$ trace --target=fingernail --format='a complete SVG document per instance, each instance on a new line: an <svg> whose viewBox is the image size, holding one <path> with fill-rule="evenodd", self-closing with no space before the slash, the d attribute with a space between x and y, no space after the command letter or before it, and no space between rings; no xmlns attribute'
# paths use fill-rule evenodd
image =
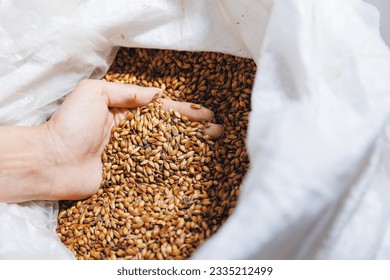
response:
<svg viewBox="0 0 390 280"><path fill-rule="evenodd" d="M223 136L225 132L225 130L223 126L219 124L217 125L220 127L222 131L221 136Z"/></svg>
<svg viewBox="0 0 390 280"><path fill-rule="evenodd" d="M209 120L213 120L215 115L213 111L211 111L211 119Z"/></svg>
<svg viewBox="0 0 390 280"><path fill-rule="evenodd" d="M154 94L153 99L157 99L157 98L161 97L162 94L158 92Z"/></svg>

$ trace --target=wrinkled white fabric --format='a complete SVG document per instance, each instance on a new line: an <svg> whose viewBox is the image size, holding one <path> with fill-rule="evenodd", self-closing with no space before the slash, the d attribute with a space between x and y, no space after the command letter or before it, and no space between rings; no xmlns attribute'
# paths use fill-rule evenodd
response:
<svg viewBox="0 0 390 280"><path fill-rule="evenodd" d="M390 48L390 1L386 0L365 0L365 1L374 5L377 7L381 14L380 21L380 31L382 36L384 40Z"/></svg>
<svg viewBox="0 0 390 280"><path fill-rule="evenodd" d="M101 78L107 70L119 46L202 51L216 51L253 58L258 66L253 92L247 143L251 166L244 181L236 210L220 230L193 255L194 259L390 259L389 187L390 155L388 117L390 109L390 53L379 32L379 14L372 6L360 0L330 0L190 1L158 0L109 2L100 0L93 1L3 0L0 4L0 125L39 125L57 109L62 100L82 78ZM33 202L21 204L0 204L0 259L72 259L72 255L61 243L55 233L57 209L56 202Z"/></svg>
<svg viewBox="0 0 390 280"><path fill-rule="evenodd" d="M58 208L56 204L49 202L30 202L10 205L4 204L0 204L0 218L1 224L0 237L0 259L73 259L72 253L63 246L56 234Z"/></svg>

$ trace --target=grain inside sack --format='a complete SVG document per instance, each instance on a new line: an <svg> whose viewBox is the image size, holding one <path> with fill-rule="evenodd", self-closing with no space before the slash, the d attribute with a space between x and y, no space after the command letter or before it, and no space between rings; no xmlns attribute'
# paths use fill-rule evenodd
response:
<svg viewBox="0 0 390 280"><path fill-rule="evenodd" d="M214 123L223 124L225 131L223 137L215 140L203 132L208 122L192 122L174 110L163 111L158 99L143 107L130 110L118 126L113 128L111 138L102 156L103 168L103 178L101 186L97 193L86 200L61 202L57 230L60 239L74 254L78 259L186 259L225 222L235 207L240 185L249 165L245 144L251 92L256 68L253 60L224 54L205 52L182 52L167 50L129 49L121 48L104 80L108 81L158 87L164 89L163 97L175 100L192 102L210 109L215 113ZM193 105L194 110L199 109L198 105Z"/></svg>

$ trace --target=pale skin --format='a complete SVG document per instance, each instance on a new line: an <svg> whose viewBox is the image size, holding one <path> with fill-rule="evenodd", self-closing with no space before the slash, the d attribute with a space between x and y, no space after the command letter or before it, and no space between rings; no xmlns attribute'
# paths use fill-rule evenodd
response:
<svg viewBox="0 0 390 280"><path fill-rule="evenodd" d="M15 203L36 200L71 200L87 198L97 192L102 178L102 168L101 155L105 146L109 141L111 128L125 117L127 109L142 106L161 96L161 90L157 88L148 88L131 85L126 85L95 80L85 80L80 82L49 121L42 125L35 127L25 127L5 126L0 128L0 202ZM173 108L193 121L212 121L213 113L206 108L195 109L191 107L191 103L161 99L164 109ZM211 124L205 132L216 138L223 134L223 128L216 124Z"/></svg>

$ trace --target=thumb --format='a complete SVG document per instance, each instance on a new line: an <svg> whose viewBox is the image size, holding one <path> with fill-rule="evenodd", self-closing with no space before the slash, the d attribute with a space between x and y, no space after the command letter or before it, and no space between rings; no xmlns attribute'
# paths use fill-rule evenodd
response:
<svg viewBox="0 0 390 280"><path fill-rule="evenodd" d="M152 87L143 87L135 85L123 84L119 83L107 82L102 81L102 86L101 90L103 94L107 97L107 105L110 107L133 108L145 105L152 101L152 100L161 96L162 94L162 90L158 88Z"/></svg>

